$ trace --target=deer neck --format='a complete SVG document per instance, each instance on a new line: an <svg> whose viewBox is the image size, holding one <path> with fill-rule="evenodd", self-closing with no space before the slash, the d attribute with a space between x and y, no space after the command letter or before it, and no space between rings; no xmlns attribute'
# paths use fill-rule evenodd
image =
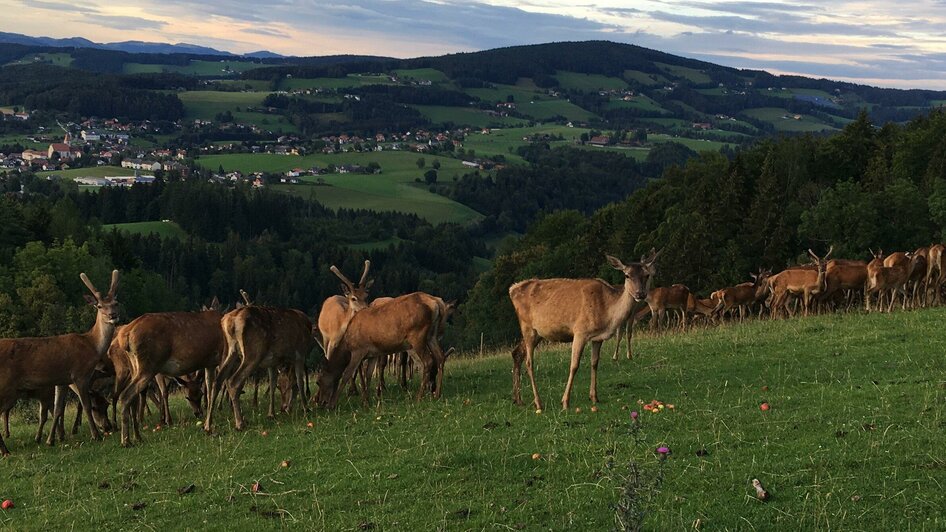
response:
<svg viewBox="0 0 946 532"><path fill-rule="evenodd" d="M109 323L100 311L96 316L96 320L91 330L84 335L90 340L94 346L99 357L103 357L107 351L114 335L116 325Z"/></svg>
<svg viewBox="0 0 946 532"><path fill-rule="evenodd" d="M623 289L616 303L616 307L619 320L619 323L622 323L628 319L634 308L636 303L638 303L633 296L632 291L631 284L628 279L625 279ZM647 288L649 293L650 286L649 282Z"/></svg>

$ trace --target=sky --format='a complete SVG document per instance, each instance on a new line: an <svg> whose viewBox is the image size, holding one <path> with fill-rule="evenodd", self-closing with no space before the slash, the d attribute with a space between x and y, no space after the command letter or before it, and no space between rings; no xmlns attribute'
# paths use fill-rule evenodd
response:
<svg viewBox="0 0 946 532"><path fill-rule="evenodd" d="M79 36L101 43L130 40L197 44L242 54L263 49L287 55L367 54L400 57L413 57L555 41L602 40L629 43L729 66L852 81L887 87L946 89L946 0L882 1L814 0L810 1L682 0L375 0L316 1L308 0L204 0L198 3L179 0L134 0L119 3L105 0L0 0L0 31L61 38Z"/></svg>

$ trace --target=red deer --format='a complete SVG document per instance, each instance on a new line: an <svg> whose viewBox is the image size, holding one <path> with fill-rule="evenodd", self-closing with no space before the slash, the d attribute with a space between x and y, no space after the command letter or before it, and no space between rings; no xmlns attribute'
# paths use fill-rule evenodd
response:
<svg viewBox="0 0 946 532"><path fill-rule="evenodd" d="M773 316L782 311L788 312L788 298L802 296L803 313L806 317L810 311L812 299L825 291L825 273L826 261L833 251L833 245L824 257L819 257L809 248L808 253L812 261L813 268L789 268L767 279L768 287L772 294L772 302L771 307Z"/></svg>
<svg viewBox="0 0 946 532"><path fill-rule="evenodd" d="M8 410L19 398L57 386L72 385L77 393L87 419L93 419L89 387L95 368L103 361L119 318L119 306L116 296L119 278L119 270L113 270L109 291L103 296L83 272L79 277L91 292L93 297L86 296L87 301L96 308L96 320L91 330L85 333L74 333L51 337L0 339L0 412ZM62 399L57 399L54 411L54 420L62 416L64 393ZM89 426L93 439L100 439L101 435L95 423L90 421ZM8 449L0 436L0 455L9 455Z"/></svg>
<svg viewBox="0 0 946 532"><path fill-rule="evenodd" d="M597 403L597 369L602 343L615 335L622 324L627 323L636 303L646 300L658 252L652 252L651 256L636 263L625 264L616 257L606 255L610 266L622 272L625 278L623 287L612 285L600 279L530 279L513 284L508 290L518 318L522 335L522 345L513 351L513 401L520 405L520 368L524 359L534 396L534 406L541 411L542 405L534 378L533 361L535 347L541 339L553 342L572 342L570 369L562 401L562 407L567 409L574 380L586 342L592 342L590 401ZM628 325L628 343L632 325Z"/></svg>
<svg viewBox="0 0 946 532"><path fill-rule="evenodd" d="M216 309L198 312L169 312L144 314L126 325L118 339L120 349L124 350L130 370L123 378L118 400L122 407L121 443L124 447L130 445L129 432L134 421L135 436L140 442L139 420L132 415L134 406L140 396L158 375L174 378L185 376L198 371L205 372L206 382L213 382L227 344L220 323L222 316ZM170 422L170 413L166 401L166 383L158 382L163 417L165 422Z"/></svg>
<svg viewBox="0 0 946 532"><path fill-rule="evenodd" d="M911 273L907 285L907 291L910 297L911 306L915 308L925 305L927 292L925 284L929 261L929 248L925 247L919 248L910 255L911 263Z"/></svg>
<svg viewBox="0 0 946 532"><path fill-rule="evenodd" d="M868 264L867 269L868 278L864 293L866 310L871 311L871 298L876 293L878 301L877 305L882 311L884 304L884 296L889 293L890 299L887 309L888 313L892 310L897 294L901 295L904 310L906 304L907 296L905 287L911 273L912 260L902 252L894 253L885 258L881 249L876 252L870 251L875 258Z"/></svg>
<svg viewBox="0 0 946 532"><path fill-rule="evenodd" d="M768 291L766 280L772 275L770 270L760 270L759 274L750 274L753 280L713 292L714 299L718 300L715 310L715 314L720 317L735 310L739 312L740 320L744 320L747 313L751 313L751 306L761 301L766 297Z"/></svg>
<svg viewBox="0 0 946 532"><path fill-rule="evenodd" d="M354 285L334 264L330 269L342 282L342 288L344 295L331 296L324 301L318 317L318 329L322 338L322 346L328 358L345 333L347 327L355 313L367 307L368 290L373 283L368 277L370 266L370 261L366 260L361 278L358 285Z"/></svg>
<svg viewBox="0 0 946 532"><path fill-rule="evenodd" d="M942 297L943 287L946 282L946 255L943 254L946 249L942 244L933 244L929 250L928 265L925 283L930 296L928 296L930 304L942 304Z"/></svg>
<svg viewBox="0 0 946 532"><path fill-rule="evenodd" d="M845 294L849 305L853 302L852 298L863 292L867 279L867 263L859 260L833 259L827 262L825 270L825 290L819 299L824 302L829 302L837 299L839 295Z"/></svg>
<svg viewBox="0 0 946 532"><path fill-rule="evenodd" d="M303 312L291 309L257 306L247 306L226 313L220 321L227 343L226 353L210 391L204 428L208 433L212 432L212 417L216 398L225 382L233 411L235 428L240 431L246 427L240 403L240 395L247 380L258 369L268 369L270 377L270 397L269 416L274 415L276 383L276 368L293 368L297 387L302 397L300 404L304 411L306 407L305 386L305 358L317 347L312 331L312 323Z"/></svg>
<svg viewBox="0 0 946 532"><path fill-rule="evenodd" d="M410 349L423 367L422 382L417 395L419 401L432 385L434 398L439 398L442 392L443 368L446 358L440 347L438 339L444 306L442 299L420 292L416 292L394 298L386 303L371 306L352 314L344 335L333 349L319 375L319 403L329 408L336 407L340 388L353 378L355 372L366 358L386 355ZM367 400L367 390L362 390L363 395Z"/></svg>

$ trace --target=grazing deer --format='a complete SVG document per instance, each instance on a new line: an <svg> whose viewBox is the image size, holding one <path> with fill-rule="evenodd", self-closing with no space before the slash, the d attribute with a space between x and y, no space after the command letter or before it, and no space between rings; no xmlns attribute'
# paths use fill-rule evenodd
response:
<svg viewBox="0 0 946 532"><path fill-rule="evenodd" d="M751 312L751 306L761 301L766 297L768 290L766 281L771 275L771 270L760 270L759 274L750 274L753 280L713 292L713 298L718 301L714 310L716 316L721 317L728 313L738 310L741 322L745 319L747 312Z"/></svg>
<svg viewBox="0 0 946 532"><path fill-rule="evenodd" d="M416 292L394 298L385 303L371 306L352 314L344 334L329 355L319 375L319 404L334 409L338 401L339 389L352 379L354 374L365 359L410 350L423 367L422 382L417 395L419 401L432 386L434 398L439 398L442 392L443 368L446 358L439 344L439 328L443 322L444 304L442 299L420 292ZM367 390L362 390L363 396L367 401Z"/></svg>
<svg viewBox="0 0 946 532"><path fill-rule="evenodd" d="M103 361L119 318L119 306L116 296L120 272L116 269L112 272L110 288L104 297L83 272L79 277L91 292L93 297L86 296L87 301L96 308L96 320L91 330L85 333L74 333L51 337L0 339L0 411L7 411L19 398L57 386L72 385L77 393L83 409L88 419L93 419L89 387L95 368ZM55 401L54 420L61 417L64 406L64 393ZM89 426L93 439L100 439L101 435L95 423L90 421ZM8 455L9 451L0 436L0 455Z"/></svg>
<svg viewBox="0 0 946 532"><path fill-rule="evenodd" d="M929 248L922 246L909 255L911 262L910 268L911 272L910 276L907 282L907 291L910 297L910 303L913 308L924 306L926 303L926 295L927 293L925 284L929 261Z"/></svg>
<svg viewBox="0 0 946 532"><path fill-rule="evenodd" d="M943 287L946 282L946 255L943 254L946 249L942 244L934 244L929 249L928 264L925 284L929 293L928 297L930 304L942 304L942 299Z"/></svg>
<svg viewBox="0 0 946 532"><path fill-rule="evenodd" d="M312 323L304 312L292 309L257 306L246 306L225 314L220 321L227 345L225 358L221 363L210 391L204 428L208 433L212 432L212 417L216 398L225 382L233 410L235 429L242 430L246 427L240 403L240 395L247 380L258 369L267 369L270 377L269 393L270 397L269 416L274 416L277 368L292 367L297 387L302 397L301 406L306 410L305 383L305 358L316 348L316 341L312 333Z"/></svg>
<svg viewBox="0 0 946 532"><path fill-rule="evenodd" d="M520 369L524 359L534 396L534 404L537 409L543 409L534 378L533 358L536 345L542 339L554 342L572 342L570 369L562 401L563 408L567 408L574 379L585 344L590 341L592 345L590 400L596 404L597 367L602 343L615 335L621 325L627 322L636 304L647 299L650 281L655 272L655 261L660 252L652 252L651 256L636 263L625 264L616 257L605 255L611 267L622 272L625 278L623 287L614 286L600 279L530 279L513 284L508 290L519 321L522 337L521 348L513 350L513 401L520 405ZM630 343L632 324L628 324L628 342Z"/></svg>
<svg viewBox="0 0 946 532"><path fill-rule="evenodd" d="M890 299L887 308L887 312L891 312L896 299L896 295L900 293L903 303L903 309L905 309L907 300L906 284L910 277L911 273L912 262L906 253L900 252L893 253L885 258L881 249L876 252L871 250L873 259L867 266L868 279L865 288L865 305L868 313L871 309L871 298L876 293L878 301L877 305L879 309L883 310L885 294L890 294Z"/></svg>
<svg viewBox="0 0 946 532"><path fill-rule="evenodd" d="M809 315L813 297L819 296L825 289L825 275L826 263L833 250L833 245L824 257L819 257L809 248L808 253L812 261L811 267L803 268L789 268L770 277L767 281L769 290L772 294L772 301L771 305L773 316L780 311L788 312L788 298L802 296L803 316Z"/></svg>
<svg viewBox="0 0 946 532"><path fill-rule="evenodd" d="M867 263L859 260L832 259L827 262L825 270L825 290L819 299L824 302L836 300L839 295L845 294L849 306L853 303L853 297L863 292L867 279Z"/></svg>
<svg viewBox="0 0 946 532"><path fill-rule="evenodd" d="M129 371L123 377L118 400L122 408L121 443L124 447L130 445L129 432L134 421L135 438L141 441L138 416L133 419L133 409L139 397L158 375L175 378L185 376L198 371L204 371L208 382L213 382L225 348L226 342L220 323L222 316L218 309L198 312L169 312L144 314L126 325L118 339L119 347L127 358ZM163 419L167 424L171 421L167 400L166 383L160 378L158 385Z"/></svg>
<svg viewBox="0 0 946 532"><path fill-rule="evenodd" d="M342 282L343 295L331 296L324 301L318 317L318 329L322 338L322 344L326 357L329 357L343 336L354 314L362 310L368 306L368 290L373 283L368 277L370 266L370 260L365 260L363 272L358 285L354 285L334 264L330 269Z"/></svg>
<svg viewBox="0 0 946 532"><path fill-rule="evenodd" d="M651 329L656 330L665 319L668 327L670 318L667 312L669 310L674 310L678 312L681 318L682 327L686 328L686 312L688 307L691 303L692 294L687 286L680 284L675 284L669 287L658 287L650 289L645 300L650 311L651 316Z"/></svg>

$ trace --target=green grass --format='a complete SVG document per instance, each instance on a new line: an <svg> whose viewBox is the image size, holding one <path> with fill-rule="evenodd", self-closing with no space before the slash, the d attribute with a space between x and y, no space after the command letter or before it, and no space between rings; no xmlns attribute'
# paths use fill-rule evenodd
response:
<svg viewBox="0 0 946 532"><path fill-rule="evenodd" d="M264 129L289 132L296 131L296 127L281 115L246 111L246 107L260 107L267 92L192 91L177 93L185 107L185 116L189 119L215 120L216 115L227 111L231 112L236 122L256 125Z"/></svg>
<svg viewBox="0 0 946 532"><path fill-rule="evenodd" d="M791 117L795 114L781 108L756 108L744 110L742 113L753 118L769 122L773 124L778 131L793 132L800 132L833 130L833 127L814 117L809 115L801 114L801 119L797 120ZM789 118L782 118L787 115Z"/></svg>
<svg viewBox="0 0 946 532"><path fill-rule="evenodd" d="M205 77L221 77L232 76L251 69L260 68L262 64L249 61L234 61L230 60L220 61L193 60L185 66L161 64L127 63L123 64L123 73L129 74L140 73L159 73L163 72L174 73ZM224 67L229 67L229 72L225 71Z"/></svg>
<svg viewBox="0 0 946 532"><path fill-rule="evenodd" d="M609 109L617 109L628 108L637 109L645 111L653 111L668 112L657 103L657 102L645 95L641 94L636 94L631 101L626 101L622 99L613 99L608 102L607 107Z"/></svg>
<svg viewBox="0 0 946 532"><path fill-rule="evenodd" d="M518 112L536 119L537 120L547 120L557 117L563 117L570 121L587 121L593 119L596 115L566 100L555 99L546 101L536 101L522 104L518 106Z"/></svg>
<svg viewBox="0 0 946 532"><path fill-rule="evenodd" d="M48 148L49 144L48 142L35 142L28 139L26 135L17 135L0 135L0 145L4 145L6 144L13 145L18 143L28 149L35 149L39 150Z"/></svg>
<svg viewBox="0 0 946 532"><path fill-rule="evenodd" d="M146 235L154 233L162 237L166 237L187 238L187 232L174 222L150 221L145 222L122 223L116 224L108 224L101 226L107 231L114 229L132 234L137 234Z"/></svg>
<svg viewBox="0 0 946 532"><path fill-rule="evenodd" d="M711 79L708 75L701 71L696 69L676 65L672 65L660 63L655 63L660 69L671 76L685 79L692 83L699 84L710 83Z"/></svg>
<svg viewBox="0 0 946 532"><path fill-rule="evenodd" d="M0 526L7 529L127 528L176 529L183 527L226 529L421 530L442 529L611 530L629 463L636 463L646 484L661 476L659 487L639 493L647 530L714 529L943 530L946 474L944 360L946 309L885 315L853 315L754 323L636 339L634 360L610 361L611 342L606 343L599 374L600 412L589 412L587 353L577 377L570 411L559 411L557 398L563 389L568 356L563 345L540 351L536 360L536 377L547 407L542 415L509 402L511 360L506 352L476 360L453 359L447 364L444 398L415 403L393 385L379 405L362 407L359 400L342 400L338 412L282 415L270 421L248 406L250 429L241 433L230 428L228 412L220 411L217 438L204 436L179 400L172 406L180 425L145 434L144 443L131 449L120 449L116 434L101 442L89 442L86 431L53 449L31 442L34 425L21 418L34 408L15 410L9 444L14 454L4 460L3 497L15 500L16 509L0 512ZM749 482L758 477L773 495L769 503L756 500ZM674 403L675 409L653 414L639 408L637 401ZM671 456L660 462L653 449L666 444ZM639 409L643 421L632 427L628 414ZM181 495L177 490L192 483L193 493ZM764 400L772 406L767 413L758 408ZM263 486L259 494L250 489L255 481ZM525 378L524 400L532 394Z"/></svg>
<svg viewBox="0 0 946 532"><path fill-rule="evenodd" d="M541 101L550 100L554 99L543 91L532 88L510 85L497 84L489 88L475 88L465 89L464 92L478 98L483 101L491 103L506 102L512 95L512 100L519 106L527 105L530 101Z"/></svg>
<svg viewBox="0 0 946 532"><path fill-rule="evenodd" d="M473 132L465 137L464 148L468 150L473 149L477 156L487 156L502 155L510 162L526 163L516 152L517 147L528 145L530 141L522 139L536 135L551 135L556 136L560 135L566 140L562 141L553 141L551 145L570 145L584 133L588 133L590 129L576 128L569 128L565 126L553 125L541 125L533 127L507 128L493 130L487 135Z"/></svg>
<svg viewBox="0 0 946 532"><path fill-rule="evenodd" d="M453 177L470 171L457 159L400 151L345 153L331 155L287 156L268 154L231 154L200 157L197 162L204 167L216 170L222 165L228 171L239 170L245 173L256 172L283 172L294 168L327 167L331 165L357 164L365 166L371 162L379 162L383 173L375 175L345 174L328 174L319 176L328 186L316 186L316 177L305 177L305 184L291 185L275 185L272 189L306 198L314 198L332 209L345 208L414 213L436 224L443 222L466 223L483 218L480 214L466 206L440 195L429 192L425 187L417 185L414 180L429 170L436 159L440 162L439 180L447 184ZM416 161L422 157L427 161L423 170L417 168Z"/></svg>
<svg viewBox="0 0 946 532"><path fill-rule="evenodd" d="M558 71L554 77L559 81L559 85L562 89L571 90L593 91L614 89L619 90L627 88L627 83L623 80L619 78L606 76L598 74L587 74L565 71Z"/></svg>
<svg viewBox="0 0 946 532"><path fill-rule="evenodd" d="M364 85L383 84L393 84L387 76L372 76L364 75L350 74L345 77L339 78L290 78L280 80L279 87L281 90L304 89L314 89L318 88L327 89L339 89L355 87L359 87Z"/></svg>
<svg viewBox="0 0 946 532"><path fill-rule="evenodd" d="M394 71L398 76L400 78L406 80L415 80L417 81L428 80L434 83L440 83L449 82L449 78L441 71L431 68L420 68L418 69L398 69Z"/></svg>
<svg viewBox="0 0 946 532"><path fill-rule="evenodd" d="M10 64L48 63L56 66L69 67L73 61L71 54L67 53L36 53L34 54L29 54L16 61L11 62Z"/></svg>
<svg viewBox="0 0 946 532"><path fill-rule="evenodd" d="M635 70L624 70L623 77L629 81L634 81L644 86L657 86L665 84L669 82L665 77L659 74L655 74L647 73Z"/></svg>
<svg viewBox="0 0 946 532"><path fill-rule="evenodd" d="M57 175L64 179L72 179L80 177L101 177L124 176L134 176L136 171L134 169L111 166L97 166L88 168L78 168L66 170L42 172L37 173L38 176L42 176ZM148 174L151 172L143 172L142 173Z"/></svg>
<svg viewBox="0 0 946 532"><path fill-rule="evenodd" d="M450 122L457 125L464 125L474 127L500 127L524 125L527 120L511 117L491 116L484 111L472 108L426 105L412 105L435 124L442 124Z"/></svg>
<svg viewBox="0 0 946 532"><path fill-rule="evenodd" d="M697 139L681 137L677 137L664 134L648 134L648 142L652 143L669 142L676 142L684 145L697 152L704 151L719 151L722 147L727 145L731 148L735 148L735 144L705 139Z"/></svg>

